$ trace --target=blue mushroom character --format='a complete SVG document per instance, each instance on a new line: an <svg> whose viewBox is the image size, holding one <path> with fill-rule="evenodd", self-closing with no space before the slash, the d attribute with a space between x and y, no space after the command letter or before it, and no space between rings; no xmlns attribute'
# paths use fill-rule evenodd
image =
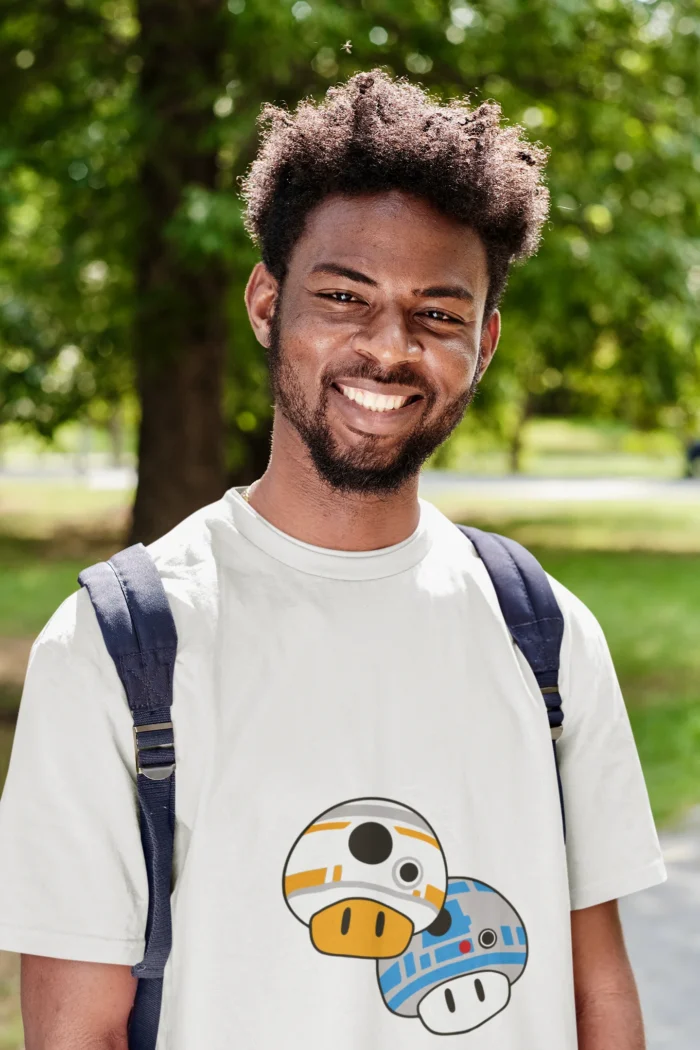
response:
<svg viewBox="0 0 700 1050"><path fill-rule="evenodd" d="M379 986L385 1003L392 1012L400 1016L420 1019L425 1027L436 1035L465 1033L478 1027L503 1010L510 1000L512 985L519 979L526 965L528 952L527 935L522 920L509 902L492 887L473 878L449 878L445 904L434 922L424 931L415 935L404 953L395 959L378 959L377 966Z"/></svg>

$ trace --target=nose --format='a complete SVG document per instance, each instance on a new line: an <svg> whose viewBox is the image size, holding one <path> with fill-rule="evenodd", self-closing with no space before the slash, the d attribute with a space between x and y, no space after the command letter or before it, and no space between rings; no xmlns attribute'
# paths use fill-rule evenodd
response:
<svg viewBox="0 0 700 1050"><path fill-rule="evenodd" d="M354 349L361 355L369 359L373 359L383 367L387 369L406 360L414 360L421 348L410 331L402 311L397 309L383 311L373 319L371 323L357 334L354 341Z"/></svg>

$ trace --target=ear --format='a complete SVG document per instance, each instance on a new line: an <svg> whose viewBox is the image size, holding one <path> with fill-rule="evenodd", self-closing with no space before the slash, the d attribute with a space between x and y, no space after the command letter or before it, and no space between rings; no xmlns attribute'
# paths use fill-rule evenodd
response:
<svg viewBox="0 0 700 1050"><path fill-rule="evenodd" d="M268 348L270 344L270 329L277 303L279 292L279 286L278 282L263 263L259 262L255 266L252 271L247 284L244 297L250 322L255 335L261 345Z"/></svg>
<svg viewBox="0 0 700 1050"><path fill-rule="evenodd" d="M488 367L496 350L500 336L501 324L500 311L494 310L482 328L480 340L480 368L478 378L480 380Z"/></svg>

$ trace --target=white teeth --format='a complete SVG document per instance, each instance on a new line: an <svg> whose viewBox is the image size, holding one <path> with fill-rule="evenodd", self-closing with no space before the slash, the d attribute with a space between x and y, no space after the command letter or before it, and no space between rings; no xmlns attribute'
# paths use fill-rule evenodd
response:
<svg viewBox="0 0 700 1050"><path fill-rule="evenodd" d="M359 388L355 388L338 384L340 391L351 400L372 411L381 412L396 410L405 404L410 398L396 395L390 396L381 394Z"/></svg>

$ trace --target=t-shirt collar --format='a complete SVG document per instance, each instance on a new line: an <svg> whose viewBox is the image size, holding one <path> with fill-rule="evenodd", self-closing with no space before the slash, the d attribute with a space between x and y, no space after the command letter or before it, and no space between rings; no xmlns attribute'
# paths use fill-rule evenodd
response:
<svg viewBox="0 0 700 1050"><path fill-rule="evenodd" d="M427 524L427 504L419 499L420 513L419 522L414 532L404 540L392 546L366 551L346 551L315 546L294 538L273 525L258 513L242 496L245 487L230 488L225 494L236 530L252 544L276 560L297 570L313 575L344 580L369 580L392 576L411 568L423 559L430 547L430 531Z"/></svg>

